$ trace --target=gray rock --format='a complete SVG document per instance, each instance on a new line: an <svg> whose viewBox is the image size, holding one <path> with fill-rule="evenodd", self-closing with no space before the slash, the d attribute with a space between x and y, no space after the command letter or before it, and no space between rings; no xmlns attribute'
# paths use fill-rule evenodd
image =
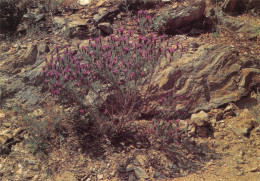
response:
<svg viewBox="0 0 260 181"><path fill-rule="evenodd" d="M38 57L45 54L45 53L49 53L50 52L50 48L49 47L46 43L41 43L43 44L38 45L38 53L37 57Z"/></svg>
<svg viewBox="0 0 260 181"><path fill-rule="evenodd" d="M142 168L137 167L133 170L135 171L135 175L136 175L138 179L145 178L143 179L148 179L149 177L147 174Z"/></svg>
<svg viewBox="0 0 260 181"><path fill-rule="evenodd" d="M12 123L8 122L9 123L5 122L1 124L3 125L1 126L8 128L12 126ZM1 117L1 112L0 114L0 119Z"/></svg>
<svg viewBox="0 0 260 181"><path fill-rule="evenodd" d="M82 19L79 15L74 14L68 17L68 19L69 23L68 21L68 27L71 28L75 28L81 26L87 26L86 20Z"/></svg>
<svg viewBox="0 0 260 181"><path fill-rule="evenodd" d="M98 10L98 14L102 16L103 15L106 13L107 13L108 9L107 11L107 8L99 8Z"/></svg>
<svg viewBox="0 0 260 181"><path fill-rule="evenodd" d="M43 14L35 14L30 13L23 15L24 20L25 19L29 19L33 21L34 22L38 22L45 19L45 15Z"/></svg>
<svg viewBox="0 0 260 181"><path fill-rule="evenodd" d="M35 63L37 59L38 49L37 50L37 45L33 43L31 43L27 48L27 50L24 56L20 58L22 59L20 60L18 60L16 65L14 65L14 67L18 66L22 66L26 65L31 64L31 65Z"/></svg>
<svg viewBox="0 0 260 181"><path fill-rule="evenodd" d="M127 164L126 171L128 172L133 171L135 167L134 166L133 164L129 164L128 166Z"/></svg>
<svg viewBox="0 0 260 181"><path fill-rule="evenodd" d="M211 119L210 122L213 127L215 127L217 122L216 119Z"/></svg>
<svg viewBox="0 0 260 181"><path fill-rule="evenodd" d="M98 24L98 27L104 32L108 34L112 34L113 33L113 29L110 23L105 22L103 23Z"/></svg>
<svg viewBox="0 0 260 181"><path fill-rule="evenodd" d="M86 21L86 20L83 19L78 15L75 14L68 17L66 27L65 25L61 31L61 32L63 35L64 36L72 38L77 38L75 37L82 39L88 37L89 31L88 25Z"/></svg>
<svg viewBox="0 0 260 181"><path fill-rule="evenodd" d="M53 20L54 25L58 28L62 28L65 24L66 23L64 18L62 17L54 17Z"/></svg>
<svg viewBox="0 0 260 181"><path fill-rule="evenodd" d="M100 16L99 14L95 14L93 17L93 20L96 22L99 20Z"/></svg>
<svg viewBox="0 0 260 181"><path fill-rule="evenodd" d="M197 126L205 126L209 124L209 120L207 119L209 119L208 114L203 111L200 111L200 112L196 114L192 114L190 119L191 123L196 125Z"/></svg>
<svg viewBox="0 0 260 181"><path fill-rule="evenodd" d="M176 169L174 170L178 169L178 166L175 164L169 163L171 164L168 164L168 168L171 169Z"/></svg>
<svg viewBox="0 0 260 181"><path fill-rule="evenodd" d="M22 128L15 128L17 129L13 130L13 137L17 137L18 136L26 130Z"/></svg>
<svg viewBox="0 0 260 181"><path fill-rule="evenodd" d="M165 179L167 177L159 172L155 172L153 175L154 178L160 178Z"/></svg>
<svg viewBox="0 0 260 181"><path fill-rule="evenodd" d="M104 175L102 174L98 174L97 177L98 180L102 180L104 177Z"/></svg>
<svg viewBox="0 0 260 181"><path fill-rule="evenodd" d="M87 5L91 3L91 0L79 0L78 3L83 6Z"/></svg>
<svg viewBox="0 0 260 181"><path fill-rule="evenodd" d="M251 132L255 127L256 122L250 119L245 119L244 118L243 123L242 125L233 124L228 126L238 135L241 136L241 137L246 136L246 137L250 135Z"/></svg>
<svg viewBox="0 0 260 181"><path fill-rule="evenodd" d="M13 139L13 135L10 133L4 133L6 134L1 134L0 137L0 143L3 145L7 143L8 142Z"/></svg>
<svg viewBox="0 0 260 181"><path fill-rule="evenodd" d="M1 94L1 104L11 108L14 103L19 105L23 104L23 106L27 107L32 110L32 105L36 105L40 100L39 94L42 89L41 85L43 84L44 78L42 75L42 66L44 63L43 56L50 51L46 44L41 44L39 45L35 42L28 45L23 46L27 49L21 49L14 53L8 56L3 57L0 68L0 74Z"/></svg>

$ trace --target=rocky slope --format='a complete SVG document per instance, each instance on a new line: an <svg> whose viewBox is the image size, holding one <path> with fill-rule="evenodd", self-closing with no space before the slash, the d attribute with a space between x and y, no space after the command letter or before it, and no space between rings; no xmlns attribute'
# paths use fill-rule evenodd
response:
<svg viewBox="0 0 260 181"><path fill-rule="evenodd" d="M9 13L7 17L0 13L0 32L3 36L0 43L0 144L0 176L2 180L159 180L258 180L260 171L259 162L260 157L259 148L259 89L260 85L259 16L259 5L257 1L238 1L228 0L217 2L204 0L188 1L147 1L144 5L143 1L111 1L102 0L93 2L82 1L78 4L70 1L63 1L58 8L42 2L29 5L29 12L19 10L19 13ZM85 126L71 127L70 120L65 114L59 112L61 106L53 104L47 90L43 85L42 66L45 65L44 56L50 57L51 53L55 52L55 46L59 45L63 50L67 45L76 50L78 40L87 45L89 37L105 36L116 32L117 28L122 26L126 29L133 29L136 35L138 27L135 18L139 9L147 10L154 19L154 28L156 33L167 35L167 40L172 46L178 41L184 46L183 57L165 67L153 81L156 92L161 92L174 89L177 96L176 100L177 104L172 107L178 112L177 119L189 119L192 126L189 130L189 144L177 146L173 144L174 150L167 150L147 131L152 125L150 120L151 110L141 112L144 116L138 120L134 121L136 128L130 132L111 139L98 135L92 130ZM49 135L47 144L52 145L47 150L48 154L34 155L31 151L45 146L37 144L42 140L31 139L29 130L39 129L37 134L41 134L41 120L47 120L47 125L60 118L63 122L62 129L56 136L52 127L47 127ZM18 15L20 20L15 28L8 25L8 21ZM14 36L6 34L8 27ZM153 101L151 107L159 103ZM36 148L29 147L36 144ZM161 66L165 65L162 59Z"/></svg>

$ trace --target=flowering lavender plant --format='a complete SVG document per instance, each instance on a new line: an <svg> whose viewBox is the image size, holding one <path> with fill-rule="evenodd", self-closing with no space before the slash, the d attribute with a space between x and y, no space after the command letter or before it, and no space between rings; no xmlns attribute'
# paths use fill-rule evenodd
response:
<svg viewBox="0 0 260 181"><path fill-rule="evenodd" d="M46 78L45 81L50 87L51 94L60 97L68 99L72 102L76 102L81 108L79 113L92 112L96 120L101 120L100 114L102 117L102 121L107 120L110 125L112 121L113 126L117 131L121 131L127 126L129 126L131 120L135 120L140 113L140 110L146 105L149 93L152 87L151 81L155 73L155 69L159 64L162 57L166 57L169 62L172 62L176 51L183 51L178 44L175 48L161 45L165 37L156 37L152 32L147 36L139 35L137 39L132 40L132 31L125 32L124 29L118 29L118 36L112 35L106 38L99 37L92 40L90 38L88 46L78 44L80 55L75 55L67 49L61 57L57 47L57 58L52 58L43 69ZM83 103L84 97L89 92L94 93L97 97L96 104L91 105L91 109Z"/></svg>

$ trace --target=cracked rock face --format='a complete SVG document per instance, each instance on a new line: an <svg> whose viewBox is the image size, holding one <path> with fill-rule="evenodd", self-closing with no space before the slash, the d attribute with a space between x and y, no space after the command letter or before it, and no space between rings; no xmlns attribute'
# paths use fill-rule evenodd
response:
<svg viewBox="0 0 260 181"><path fill-rule="evenodd" d="M3 105L10 106L13 104L24 104L29 107L38 103L40 99L39 94L41 90L41 86L43 81L42 72L42 63L44 63L42 53L40 52L49 52L46 48L42 51L40 47L43 45L37 45L36 43L32 43L24 48L11 54L5 54L0 61L0 83L1 81L0 90L0 96L1 100L0 104Z"/></svg>

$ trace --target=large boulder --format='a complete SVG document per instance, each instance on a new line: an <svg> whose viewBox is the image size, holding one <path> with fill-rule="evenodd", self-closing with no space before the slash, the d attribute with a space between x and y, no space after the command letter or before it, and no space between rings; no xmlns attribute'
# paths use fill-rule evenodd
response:
<svg viewBox="0 0 260 181"><path fill-rule="evenodd" d="M260 85L260 61L259 56L245 57L239 55L238 50L232 46L215 44L216 45L212 45L207 44L202 46L193 54L184 56L176 62L173 62L170 66L160 73L154 81L158 88L158 90L175 90L176 97L183 97L183 102L184 110L190 113L194 113L203 110L210 110L211 108L215 108L230 102L238 101L243 97L248 95L252 89Z"/></svg>
<svg viewBox="0 0 260 181"><path fill-rule="evenodd" d="M187 32L191 30L191 29L195 27L193 25L202 23L205 16L204 16L206 5L205 0L199 0L199 1L190 6L177 8L176 11L174 8L169 10L169 12L167 16L165 16L166 20L165 24L158 25L164 27L158 27L159 31L163 30L164 31L168 34L178 34ZM196 26L196 28L200 27L202 26Z"/></svg>

